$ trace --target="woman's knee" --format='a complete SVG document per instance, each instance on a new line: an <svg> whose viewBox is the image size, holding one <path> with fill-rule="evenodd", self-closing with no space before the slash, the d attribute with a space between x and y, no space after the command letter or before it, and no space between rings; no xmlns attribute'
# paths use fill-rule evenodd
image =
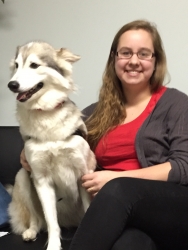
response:
<svg viewBox="0 0 188 250"><path fill-rule="evenodd" d="M130 250L157 250L157 248L154 242L148 235L141 231L135 228L127 228L121 235L118 239L113 246L111 250L125 250L123 249Z"/></svg>
<svg viewBox="0 0 188 250"><path fill-rule="evenodd" d="M139 190L138 185L141 179L122 177L119 178L116 178L112 180L111 180L103 186L99 193L101 195L108 195L112 197L112 196L116 198L121 200L122 198L125 199L130 197L132 199L137 199L139 196Z"/></svg>
<svg viewBox="0 0 188 250"><path fill-rule="evenodd" d="M117 178L113 179L106 183L100 191L100 192L104 193L115 194L121 192L122 186L122 185L126 185L126 181L124 180L127 178L120 177L122 178ZM123 179L123 184L122 182Z"/></svg>

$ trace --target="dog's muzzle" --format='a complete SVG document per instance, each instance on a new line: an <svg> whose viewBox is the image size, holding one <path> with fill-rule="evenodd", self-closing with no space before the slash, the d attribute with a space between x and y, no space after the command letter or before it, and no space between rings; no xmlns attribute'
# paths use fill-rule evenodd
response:
<svg viewBox="0 0 188 250"><path fill-rule="evenodd" d="M20 92L19 90L20 84L16 81L11 81L8 83L8 87L12 92L17 93L18 93L17 100L21 102L25 102L26 101L30 98L32 97L32 95L39 91L43 86L44 85L43 82L38 83L38 84L29 90L24 92Z"/></svg>

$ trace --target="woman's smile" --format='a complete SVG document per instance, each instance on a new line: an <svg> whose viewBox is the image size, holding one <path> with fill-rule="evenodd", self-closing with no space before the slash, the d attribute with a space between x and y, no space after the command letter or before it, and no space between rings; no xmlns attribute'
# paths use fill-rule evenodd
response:
<svg viewBox="0 0 188 250"><path fill-rule="evenodd" d="M142 71L129 70L125 70L126 73L128 73L128 75L133 77L138 76L141 72Z"/></svg>

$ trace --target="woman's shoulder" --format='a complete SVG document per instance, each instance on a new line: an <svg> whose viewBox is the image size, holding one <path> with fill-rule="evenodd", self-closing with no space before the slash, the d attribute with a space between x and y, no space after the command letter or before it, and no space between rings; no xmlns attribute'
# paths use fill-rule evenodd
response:
<svg viewBox="0 0 188 250"><path fill-rule="evenodd" d="M175 113L188 112L188 95L181 91L177 89L173 88L167 88L163 95L162 96L159 100L157 104L155 109L155 113L169 112L167 111L169 111L175 114Z"/></svg>
<svg viewBox="0 0 188 250"><path fill-rule="evenodd" d="M188 105L188 95L185 93L177 89L173 88L167 88L162 97L161 98L160 103L161 103L167 106L171 106L179 104L177 105L180 106L178 105L182 105L184 106L185 104ZM188 106L187 107L188 109Z"/></svg>
<svg viewBox="0 0 188 250"><path fill-rule="evenodd" d="M165 94L165 96L169 98L173 101L183 98L184 100L188 100L188 95L185 93L175 88L167 88ZM175 97L175 99L172 99L172 97Z"/></svg>

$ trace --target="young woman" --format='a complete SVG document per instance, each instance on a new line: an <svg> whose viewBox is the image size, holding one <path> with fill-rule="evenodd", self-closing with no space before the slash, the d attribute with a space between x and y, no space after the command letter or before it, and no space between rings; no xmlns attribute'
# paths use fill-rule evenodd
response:
<svg viewBox="0 0 188 250"><path fill-rule="evenodd" d="M167 73L166 58L159 33L154 25L144 20L137 20L123 26L116 35L112 44L104 75L98 103L93 104L83 111L87 118L86 122L89 134L88 141L95 154L101 170L82 176L83 186L93 196L93 200L86 214L73 239L70 250L129 250L174 249L181 250L188 248L188 131L188 97L184 94L175 89L166 88L163 84Z"/></svg>

